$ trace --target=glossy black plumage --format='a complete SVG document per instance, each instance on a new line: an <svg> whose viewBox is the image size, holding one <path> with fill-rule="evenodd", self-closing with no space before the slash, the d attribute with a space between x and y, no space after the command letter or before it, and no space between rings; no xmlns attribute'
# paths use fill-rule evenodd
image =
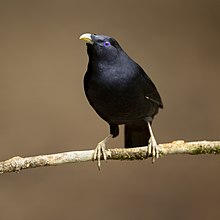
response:
<svg viewBox="0 0 220 220"><path fill-rule="evenodd" d="M107 36L90 34L89 39L85 37L84 38L87 42L87 51L89 58L88 68L84 78L84 87L86 96L90 104L95 110L101 118L105 120L110 125L110 133L115 138L119 133L118 125L125 124L125 147L129 147L146 146L150 137L148 122L152 123L154 116L158 113L158 109L163 107L161 98L154 84L141 67L126 54L115 39Z"/></svg>

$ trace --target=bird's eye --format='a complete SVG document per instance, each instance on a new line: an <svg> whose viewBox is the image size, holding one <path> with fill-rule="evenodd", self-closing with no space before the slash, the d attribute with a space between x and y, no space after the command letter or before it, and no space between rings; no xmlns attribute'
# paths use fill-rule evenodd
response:
<svg viewBox="0 0 220 220"><path fill-rule="evenodd" d="M104 45L105 47L109 47L111 45L110 42L106 41L105 40Z"/></svg>

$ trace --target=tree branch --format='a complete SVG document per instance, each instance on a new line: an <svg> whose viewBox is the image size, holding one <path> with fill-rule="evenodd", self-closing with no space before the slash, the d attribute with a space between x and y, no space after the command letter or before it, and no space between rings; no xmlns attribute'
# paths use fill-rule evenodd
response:
<svg viewBox="0 0 220 220"><path fill-rule="evenodd" d="M43 155L28 157L23 158L19 156L14 157L6 161L0 162L0 174L12 172L18 172L23 169L34 168L39 167L50 166L54 166L69 163L73 163L91 161L93 160L93 156L94 150L86 150L84 151L75 151L53 154L47 155ZM169 143L163 144L159 144L160 150L160 156L163 156L175 154L188 154L192 155L205 154L220 154L220 141L206 141L190 142L186 142L182 141L176 141ZM122 148L118 149L111 149L107 150L107 160L141 160L149 158L146 153L147 151L147 147L140 147L138 148L134 148L126 149Z"/></svg>

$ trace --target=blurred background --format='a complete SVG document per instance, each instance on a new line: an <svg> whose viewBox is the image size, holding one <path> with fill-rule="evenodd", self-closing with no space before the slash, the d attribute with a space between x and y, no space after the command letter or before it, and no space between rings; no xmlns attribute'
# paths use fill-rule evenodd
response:
<svg viewBox="0 0 220 220"><path fill-rule="evenodd" d="M91 32L112 36L117 39L126 52L146 70L156 85L163 99L165 108L156 116L153 125L158 144L181 139L186 141L207 140L219 140L220 122L219 82L220 78L220 1L176 0L135 0L90 1L50 0L0 1L0 160L2 161L17 155L28 156L76 150L93 149L109 132L108 125L98 117L85 98L82 81L88 62L85 43L77 40L82 33ZM124 219L129 220L138 219L219 219L220 193L219 156L209 155L198 156L179 155L160 158L153 166L150 160L129 162L111 161L102 164L102 169L100 173L94 162L25 170L17 174L13 173L0 176L0 218L5 220L72 219L82 220L87 219ZM120 136L108 143L108 148L123 147L123 129L121 128Z"/></svg>

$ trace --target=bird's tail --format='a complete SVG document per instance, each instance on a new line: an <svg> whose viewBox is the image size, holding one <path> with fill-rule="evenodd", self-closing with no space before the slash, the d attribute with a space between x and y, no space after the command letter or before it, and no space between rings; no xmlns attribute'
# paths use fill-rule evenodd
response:
<svg viewBox="0 0 220 220"><path fill-rule="evenodd" d="M148 145L149 137L150 139L150 134L147 122L143 120L130 124L125 124L125 148L139 147L143 146L147 146Z"/></svg>

